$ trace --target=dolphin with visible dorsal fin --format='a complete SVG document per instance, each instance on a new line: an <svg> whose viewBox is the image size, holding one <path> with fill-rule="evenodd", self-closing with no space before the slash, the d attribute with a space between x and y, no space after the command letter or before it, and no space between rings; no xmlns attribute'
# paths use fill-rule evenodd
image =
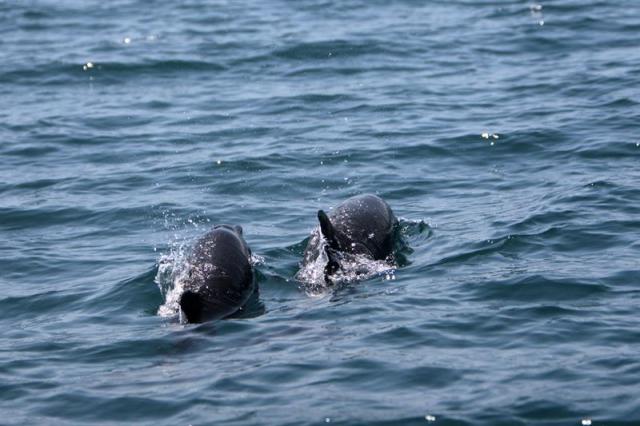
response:
<svg viewBox="0 0 640 426"><path fill-rule="evenodd" d="M195 245L191 254L188 258L189 268L187 277L184 284L185 289L180 299L180 307L187 321L191 323L212 319L220 319L233 314L242 308L255 290L255 283L253 267L251 263L251 252L242 235L242 230L241 226L218 225L198 240Z"/></svg>
<svg viewBox="0 0 640 426"><path fill-rule="evenodd" d="M386 260L393 252L394 240L398 225L397 220L388 204L376 195L366 194L347 199L328 214L322 210L318 210L319 231L325 242L324 249L328 260L324 270L325 282L331 283L333 275L341 268L340 261L340 253L346 253L365 256L373 260ZM310 263L318 257L320 240L312 237L305 251L303 265Z"/></svg>

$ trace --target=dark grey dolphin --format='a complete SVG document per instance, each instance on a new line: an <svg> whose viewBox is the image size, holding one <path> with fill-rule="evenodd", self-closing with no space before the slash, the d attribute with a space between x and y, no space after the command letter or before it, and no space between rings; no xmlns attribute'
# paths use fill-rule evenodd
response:
<svg viewBox="0 0 640 426"><path fill-rule="evenodd" d="M192 252L188 259L189 265L188 276L184 285L185 290L181 296L180 306L188 322L199 322L209 319L218 319L226 317L238 311L247 301L255 290L255 284L253 268L250 260L251 252L242 235L242 230L241 226L220 225L215 227L196 242Z"/></svg>
<svg viewBox="0 0 640 426"><path fill-rule="evenodd" d="M385 260L393 253L394 240L398 222L388 204L376 195L367 194L349 198L337 207L327 214L322 210L318 210L318 219L320 223L320 232L325 241L325 251L328 258L328 262L325 268L325 281L330 283L332 275L340 269L340 253L346 253L365 256L374 260ZM318 256L320 240L312 237L304 253L304 263L308 263L314 260Z"/></svg>

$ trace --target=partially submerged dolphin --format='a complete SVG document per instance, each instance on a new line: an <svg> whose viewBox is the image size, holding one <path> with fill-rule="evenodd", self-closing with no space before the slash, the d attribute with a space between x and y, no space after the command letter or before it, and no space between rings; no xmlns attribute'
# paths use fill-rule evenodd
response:
<svg viewBox="0 0 640 426"><path fill-rule="evenodd" d="M325 241L324 248L328 261L324 271L325 283L331 283L333 275L341 269L341 253L364 256L373 260L386 260L392 255L398 222L391 209L386 202L376 195L367 194L349 198L328 214L322 210L318 210L318 219L320 223L320 235ZM303 265L311 263L319 256L322 245L320 238L313 236L305 249Z"/></svg>
<svg viewBox="0 0 640 426"><path fill-rule="evenodd" d="M200 322L204 320L224 318L238 311L247 301L255 290L254 272L251 262L251 251L242 236L242 230L241 226L218 225L197 241L189 258L189 269L184 285L185 290L180 299L180 307L188 322Z"/></svg>

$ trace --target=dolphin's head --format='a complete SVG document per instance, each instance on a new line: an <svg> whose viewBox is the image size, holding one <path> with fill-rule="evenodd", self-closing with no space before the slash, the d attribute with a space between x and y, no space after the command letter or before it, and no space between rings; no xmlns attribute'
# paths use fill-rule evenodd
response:
<svg viewBox="0 0 640 426"><path fill-rule="evenodd" d="M213 226L213 229L220 229L220 228L229 230L234 232L241 236L243 235L243 231L242 227L238 225L221 224Z"/></svg>
<svg viewBox="0 0 640 426"><path fill-rule="evenodd" d="M332 223L330 217L322 210L318 210L318 217L320 224L320 231L326 242L329 249L349 253L366 255L373 258L374 254L368 245L369 241L365 240L361 240L350 235L348 228L346 230L339 222L337 226Z"/></svg>

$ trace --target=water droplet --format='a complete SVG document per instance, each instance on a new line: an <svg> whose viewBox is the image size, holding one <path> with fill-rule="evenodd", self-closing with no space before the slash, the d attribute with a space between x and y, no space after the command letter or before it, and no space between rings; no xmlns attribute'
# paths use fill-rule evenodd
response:
<svg viewBox="0 0 640 426"><path fill-rule="evenodd" d="M131 39L130 37L126 37L123 39L123 43L125 44L129 44L131 43Z"/></svg>
<svg viewBox="0 0 640 426"><path fill-rule="evenodd" d="M592 424L592 420L590 419L582 419L581 424L584 426L590 426Z"/></svg>
<svg viewBox="0 0 640 426"><path fill-rule="evenodd" d="M223 162L221 160L217 160L216 163L217 164L219 165Z"/></svg>
<svg viewBox="0 0 640 426"><path fill-rule="evenodd" d="M545 23L544 20L540 20L539 23L540 26L544 26Z"/></svg>
<svg viewBox="0 0 640 426"><path fill-rule="evenodd" d="M494 133L485 132L481 134L481 137L484 139L491 139L489 138L495 139L499 139L499 135Z"/></svg>
<svg viewBox="0 0 640 426"><path fill-rule="evenodd" d="M425 418L426 421L430 422L434 422L436 419L436 417L432 415L426 415Z"/></svg>
<svg viewBox="0 0 640 426"><path fill-rule="evenodd" d="M85 70L85 71L94 67L94 64L92 62L88 62L84 65L83 66L83 70Z"/></svg>
<svg viewBox="0 0 640 426"><path fill-rule="evenodd" d="M331 419L327 417L326 419L325 417L325 423L330 423L331 421Z"/></svg>

